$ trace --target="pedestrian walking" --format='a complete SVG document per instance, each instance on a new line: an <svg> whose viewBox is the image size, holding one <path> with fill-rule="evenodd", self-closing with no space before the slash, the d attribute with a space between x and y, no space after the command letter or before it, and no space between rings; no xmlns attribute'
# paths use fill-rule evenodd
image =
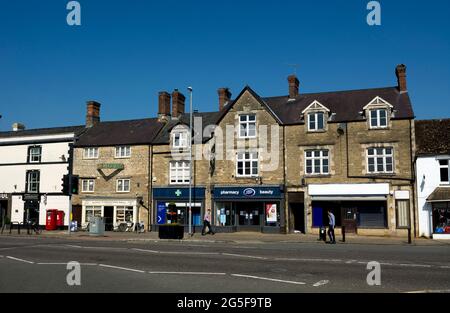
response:
<svg viewBox="0 0 450 313"><path fill-rule="evenodd" d="M202 235L205 235L206 233L206 228L208 228L208 230L207 234L211 234L213 235L215 234L212 229L211 222L211 215L209 210L206 210L204 215L203 224Z"/></svg>
<svg viewBox="0 0 450 313"><path fill-rule="evenodd" d="M336 244L335 238L335 234L334 230L335 226L335 217L333 213L329 210L328 211L329 227L328 231L328 235L330 239L330 244Z"/></svg>

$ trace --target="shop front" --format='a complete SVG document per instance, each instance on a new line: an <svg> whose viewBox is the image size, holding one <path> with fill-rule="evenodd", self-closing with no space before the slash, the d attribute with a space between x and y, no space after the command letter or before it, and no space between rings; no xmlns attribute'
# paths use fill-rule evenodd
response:
<svg viewBox="0 0 450 313"><path fill-rule="evenodd" d="M126 199L101 198L97 199L86 199L82 200L82 228L86 227L92 217L104 217L105 231L114 231L119 229L120 225L126 225L124 224L135 226L138 221L138 203L137 199Z"/></svg>
<svg viewBox="0 0 450 313"><path fill-rule="evenodd" d="M440 240L450 240L450 187L440 187L435 189L433 193L428 197L427 202L431 204L432 208L432 219L433 239Z"/></svg>
<svg viewBox="0 0 450 313"><path fill-rule="evenodd" d="M189 188L184 187L180 188L172 187L168 187L164 188L153 188L153 195L154 219L155 223L153 228L157 230L159 225L172 224L178 224L188 227L189 223ZM194 232L201 232L202 222L203 224L202 217L204 213L205 187L196 187L191 189L191 209L192 215L191 224L194 228Z"/></svg>
<svg viewBox="0 0 450 313"><path fill-rule="evenodd" d="M267 186L261 187L257 186L239 187L228 187L215 187L213 191L213 197L214 209L212 213L213 221L217 231L225 232L246 231L253 231L269 233L280 233L282 228L281 226L284 219L284 195L281 186Z"/></svg>
<svg viewBox="0 0 450 313"><path fill-rule="evenodd" d="M357 233L359 229L378 229L383 230L388 228L388 206L389 184L326 184L322 185L308 185L308 195L311 201L312 215L310 223L312 230L328 225L328 211L332 212L335 217L336 227L345 227L346 233Z"/></svg>

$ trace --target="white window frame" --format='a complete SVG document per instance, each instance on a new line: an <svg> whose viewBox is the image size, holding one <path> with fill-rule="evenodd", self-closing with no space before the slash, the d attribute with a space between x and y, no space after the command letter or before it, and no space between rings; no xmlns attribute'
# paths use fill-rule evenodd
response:
<svg viewBox="0 0 450 313"><path fill-rule="evenodd" d="M131 146L119 146L115 147L115 158L130 158L131 156Z"/></svg>
<svg viewBox="0 0 450 313"><path fill-rule="evenodd" d="M314 149L316 150L310 149L312 150L306 150L304 154L305 156L305 175L309 176L320 175L329 175L330 173L330 151L327 149ZM308 161L311 161L311 173L308 173ZM320 169L318 173L316 170L316 161L319 161L319 165ZM323 170L325 166L327 167L327 171ZM311 156L308 156L308 153L311 153ZM324 161L328 161L326 162L326 166ZM326 153L326 156L323 155ZM315 154L319 153L319 155Z"/></svg>
<svg viewBox="0 0 450 313"><path fill-rule="evenodd" d="M29 149L29 158L28 163L41 163L42 157L42 146L30 146ZM38 153L33 153L33 150L36 149L38 150ZM35 156L37 156L38 160L34 161L33 158Z"/></svg>
<svg viewBox="0 0 450 313"><path fill-rule="evenodd" d="M366 159L367 167L366 169L368 174L393 174L395 171L395 167L394 148L392 147L370 147L366 149ZM387 158L391 158L392 160L392 170L390 171L387 170ZM382 158L383 171L378 171L378 159ZM370 171L369 159L371 158L375 160L373 164L374 168L374 171ZM372 150L373 148L374 153L373 155L369 155L369 151ZM387 154L386 152L387 148L391 150L391 154ZM382 154L379 154L377 150L382 149Z"/></svg>
<svg viewBox="0 0 450 313"><path fill-rule="evenodd" d="M86 206L85 209L85 214L84 223L89 223L89 221L88 216L89 218L88 212L91 211L92 211L92 216L95 217L101 217L103 214L103 210L102 206Z"/></svg>
<svg viewBox="0 0 450 313"><path fill-rule="evenodd" d="M389 121L388 120L388 109L386 108L372 108L374 109L369 109L369 124L371 129L383 129L388 128ZM385 121L385 125L381 125L381 111L384 111L385 113L385 118L384 116ZM372 125L372 121L373 119L372 114L375 113L376 113L376 118L376 126Z"/></svg>
<svg viewBox="0 0 450 313"><path fill-rule="evenodd" d="M99 157L99 151L98 147L86 147L88 148L84 148L84 159L98 159Z"/></svg>
<svg viewBox="0 0 450 313"><path fill-rule="evenodd" d="M257 137L256 120L256 114L240 114L239 116L238 114L239 122L239 138L245 139L248 138L255 138ZM254 127L254 134L252 135L249 134L251 125L255 126ZM245 118L244 120L242 119Z"/></svg>
<svg viewBox="0 0 450 313"><path fill-rule="evenodd" d="M116 182L116 192L119 193L129 193L131 190L131 179L125 178L121 179L117 179ZM128 183L128 190L125 189L125 184L126 180Z"/></svg>
<svg viewBox="0 0 450 313"><path fill-rule="evenodd" d="M245 151L241 152L237 152L236 155L236 177L258 177L259 175L259 153L255 151ZM245 174L247 167L245 166L246 162L250 164L249 169L250 170L250 174ZM239 174L240 163L242 163L242 174ZM256 167L254 166L254 162L256 162ZM256 173L254 173L254 169L256 169Z"/></svg>
<svg viewBox="0 0 450 313"><path fill-rule="evenodd" d="M450 184L450 159L440 159L438 160L439 168L439 179L441 184ZM445 167L448 171L448 176L447 181L443 181L441 175L441 169L445 169ZM441 165L441 161L447 161L447 165Z"/></svg>
<svg viewBox="0 0 450 313"><path fill-rule="evenodd" d="M37 193L39 192L40 184L40 171L36 170L30 170L29 172L28 170L26 175L27 175L26 179L27 185L27 193ZM32 184L33 186L34 184L35 188L31 189ZM32 174L37 174L37 176L35 175Z"/></svg>
<svg viewBox="0 0 450 313"><path fill-rule="evenodd" d="M319 111L315 112L311 112L307 113L308 121L308 131L313 132L321 131L325 130L326 125L324 124L326 123L325 116L325 112ZM322 128L319 128L319 118L320 114L322 117ZM314 127L311 127L311 119L312 115L314 118Z"/></svg>
<svg viewBox="0 0 450 313"><path fill-rule="evenodd" d="M172 147L175 148L187 148L188 146L188 132L186 131L176 131L172 133ZM176 137L178 136L179 137L178 141L178 145Z"/></svg>
<svg viewBox="0 0 450 313"><path fill-rule="evenodd" d="M90 193L95 192L95 179L82 179L81 183L82 187L82 192L85 193ZM85 188L86 187L88 188Z"/></svg>
<svg viewBox="0 0 450 313"><path fill-rule="evenodd" d="M190 180L190 162L185 160L180 160L182 161L170 161L169 164L169 184L172 185L184 185L189 184Z"/></svg>

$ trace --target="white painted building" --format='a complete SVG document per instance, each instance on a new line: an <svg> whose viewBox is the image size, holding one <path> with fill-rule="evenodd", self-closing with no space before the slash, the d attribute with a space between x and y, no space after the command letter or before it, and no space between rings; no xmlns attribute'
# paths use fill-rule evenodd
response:
<svg viewBox="0 0 450 313"><path fill-rule="evenodd" d="M442 120L416 121L416 143L417 147L416 166L416 185L419 229L419 236L436 239L450 239L450 119Z"/></svg>
<svg viewBox="0 0 450 313"><path fill-rule="evenodd" d="M68 226L69 216L69 197L62 194L62 180L64 175L69 173L69 156L70 146L74 141L77 135L85 127L68 127L24 130L21 125L13 124L13 131L5 132L0 132L0 216L6 220L17 223L22 223L28 219L38 220L40 225L46 225L46 213L49 208L64 211L64 224Z"/></svg>

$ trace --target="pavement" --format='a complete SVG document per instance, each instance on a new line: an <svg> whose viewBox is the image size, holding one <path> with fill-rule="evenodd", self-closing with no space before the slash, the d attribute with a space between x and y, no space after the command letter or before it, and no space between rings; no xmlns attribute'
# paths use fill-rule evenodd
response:
<svg viewBox="0 0 450 313"><path fill-rule="evenodd" d="M401 238L376 238L348 237L346 242L332 245L317 241L316 236L298 235L273 235L250 233L222 234L203 236L199 235L183 240L159 240L156 233L135 234L129 233L106 233L106 237L92 237L85 233L75 233L69 236L64 232L46 232L40 235L0 235L0 292L106 292L235 293L287 293L356 292L373 293L396 292L440 292L450 293L450 245L446 242L436 242L428 240L417 240L410 246ZM79 283L68 283L74 276L72 260L79 263Z"/></svg>
<svg viewBox="0 0 450 313"><path fill-rule="evenodd" d="M236 232L234 233L217 233L214 235L207 235L203 236L197 232L192 236L186 233L181 241L186 242L246 243L311 243L324 244L323 241L319 241L317 235L305 234L266 234L255 232ZM88 233L83 231L73 232L69 234L68 231L44 231L39 235L27 235L26 230L22 230L19 236L16 229L14 229L11 236L7 230L0 236L25 237L58 238L64 239L73 238L82 240L125 241L173 241L177 242L181 240L161 240L158 236L158 232L147 232L143 233L125 232L105 232L103 236L93 236ZM408 245L408 238L399 237L359 236L355 234L347 234L344 243L342 237L336 236L337 244L350 244L377 245ZM416 246L445 245L450 246L450 240L433 240L425 238L413 238L411 245Z"/></svg>

